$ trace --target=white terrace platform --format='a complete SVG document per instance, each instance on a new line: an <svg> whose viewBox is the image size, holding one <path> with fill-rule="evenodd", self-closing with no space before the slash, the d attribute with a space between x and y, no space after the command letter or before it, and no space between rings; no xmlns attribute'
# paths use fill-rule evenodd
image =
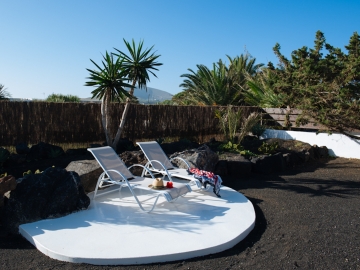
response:
<svg viewBox="0 0 360 270"><path fill-rule="evenodd" d="M88 209L61 218L44 220L32 223L20 225L20 233L39 250L46 255L54 259L76 263L85 263L97 265L117 265L144 264L180 260L221 252L232 247L246 237L253 228L255 223L255 213L252 203L243 195L227 187L222 187L221 198L217 198L212 192L192 192L172 203L167 203L161 197L153 213L142 212L126 188L122 190L122 200L119 199L119 193L115 192L98 197L90 205ZM146 201L150 196L143 191L137 191L142 192L139 198Z"/></svg>

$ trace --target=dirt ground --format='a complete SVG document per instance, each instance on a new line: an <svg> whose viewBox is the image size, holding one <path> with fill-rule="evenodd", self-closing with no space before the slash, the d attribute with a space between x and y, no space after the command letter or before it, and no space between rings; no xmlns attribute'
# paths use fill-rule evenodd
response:
<svg viewBox="0 0 360 270"><path fill-rule="evenodd" d="M0 229L0 269L177 269L360 269L360 160L337 158L307 163L279 174L261 175L254 174L244 179L224 178L224 184L242 193L250 199L254 206L256 213L256 224L252 232L241 242L229 250L216 254L180 261L159 264L126 266L97 266L82 264L72 264L51 259L40 252L20 236L11 236L6 234Z"/></svg>

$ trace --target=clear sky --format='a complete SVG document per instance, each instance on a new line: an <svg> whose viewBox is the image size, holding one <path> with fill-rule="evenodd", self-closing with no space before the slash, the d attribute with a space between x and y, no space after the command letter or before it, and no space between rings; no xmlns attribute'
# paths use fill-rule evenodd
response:
<svg viewBox="0 0 360 270"><path fill-rule="evenodd" d="M0 0L0 31L1 35L0 52L0 84L4 85L13 98L33 98L42 99L53 93L77 95L82 98L90 97L93 88L84 86L89 74L86 68L94 69L91 59L99 64L106 51L115 52L114 48L125 50L123 39L139 41L143 38L145 48L154 45L154 49L161 55L158 61L163 63L157 74L157 78L152 76L148 86L175 94L183 90L179 86L183 80L180 75L187 73L189 68L195 70L197 64L203 64L209 67L220 59L226 60L226 55L234 57L247 51L257 59L256 63L278 62L272 50L277 41L281 46L281 51L288 59L292 51L303 46L313 47L316 30L322 30L328 43L345 51L344 46L348 44L350 37L355 31L360 32L360 0L218 0L35 0Z"/></svg>

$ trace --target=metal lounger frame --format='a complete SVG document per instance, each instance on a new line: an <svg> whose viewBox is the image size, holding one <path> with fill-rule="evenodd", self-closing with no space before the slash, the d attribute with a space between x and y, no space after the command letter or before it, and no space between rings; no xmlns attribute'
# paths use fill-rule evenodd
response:
<svg viewBox="0 0 360 270"><path fill-rule="evenodd" d="M151 171L145 166L138 164L133 165L128 168L126 166L111 147L105 146L107 147L92 148L88 148L88 151L91 152L103 170L103 173L99 176L94 193L94 199L98 196L110 193L119 190L119 196L121 196L121 189L124 187L128 187L131 193L134 197L141 210L148 213L153 211L155 207L160 196L163 196L168 202L172 202L177 201L178 197L174 198L165 190L154 190L143 184L140 182L144 182L148 183L155 178ZM141 189L153 192L157 194L153 205L150 210L146 210L142 205L140 201L136 195L133 189ZM135 176L128 170L135 166L139 166L146 170L151 177L152 178L148 178ZM112 185L117 185L120 187L117 189L113 189L109 191L102 192L101 194L98 194L98 189L101 188L110 186ZM111 166L107 166L105 158L112 162ZM190 186L185 184L185 185L189 192L191 192ZM133 185L131 179L136 182ZM106 158L102 157L105 153ZM98 153L102 152L102 155ZM113 168L117 166L117 169Z"/></svg>

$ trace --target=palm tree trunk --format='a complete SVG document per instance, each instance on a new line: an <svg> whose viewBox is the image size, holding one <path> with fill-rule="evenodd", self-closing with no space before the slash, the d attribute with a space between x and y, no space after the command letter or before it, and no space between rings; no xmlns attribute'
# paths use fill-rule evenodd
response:
<svg viewBox="0 0 360 270"><path fill-rule="evenodd" d="M136 83L136 80L134 80L129 94L130 94L130 97L127 98L126 101L125 107L120 121L120 125L119 126L114 140L112 146L112 148L116 150L117 145L124 127L127 114L131 104L131 97L133 97L133 95Z"/></svg>
<svg viewBox="0 0 360 270"><path fill-rule="evenodd" d="M110 131L109 130L109 111L110 99L108 94L106 92L105 95L103 97L101 105L102 123L104 130L106 138L106 141L109 146L112 144L112 140Z"/></svg>

